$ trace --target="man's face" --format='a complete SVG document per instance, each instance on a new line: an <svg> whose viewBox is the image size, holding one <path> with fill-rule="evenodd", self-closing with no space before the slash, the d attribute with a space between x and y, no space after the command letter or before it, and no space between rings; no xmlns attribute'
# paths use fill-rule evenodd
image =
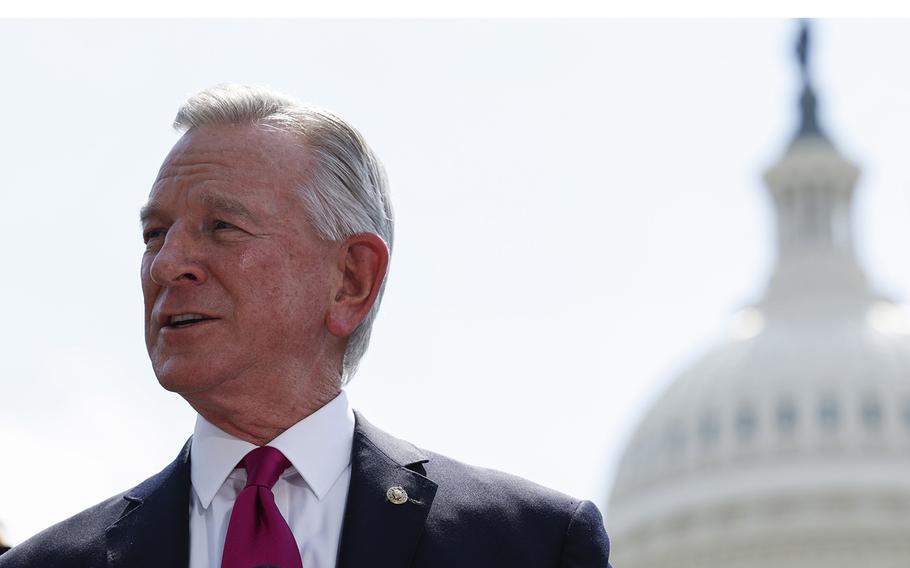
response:
<svg viewBox="0 0 910 568"><path fill-rule="evenodd" d="M144 297L146 343L155 373L163 387L189 397L245 397L259 389L276 389L288 381L306 379L316 368L329 366L336 346L325 328L326 309L332 299L333 245L318 238L307 222L303 206L296 192L307 166L301 146L291 135L258 129L250 124L196 127L185 134L165 159L143 212L142 230L147 247L142 260L141 277Z"/></svg>

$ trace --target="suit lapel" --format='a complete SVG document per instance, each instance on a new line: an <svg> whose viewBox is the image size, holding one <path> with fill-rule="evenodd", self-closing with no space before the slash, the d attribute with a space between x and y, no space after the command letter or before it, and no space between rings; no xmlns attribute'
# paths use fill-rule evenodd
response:
<svg viewBox="0 0 910 568"><path fill-rule="evenodd" d="M189 552L189 511L190 477L189 457L190 443L187 442L177 459L161 472L130 491L123 498L128 502L123 514L106 532L108 568L151 568L156 567L180 568L188 566Z"/></svg>
<svg viewBox="0 0 910 568"><path fill-rule="evenodd" d="M355 413L356 419L353 447L351 481L343 524L337 568L361 568L365 566L388 568L403 568L410 565L438 486L423 475L423 464L428 460L418 449L379 430ZM396 505L386 497L391 487L402 487L407 494L408 501Z"/></svg>

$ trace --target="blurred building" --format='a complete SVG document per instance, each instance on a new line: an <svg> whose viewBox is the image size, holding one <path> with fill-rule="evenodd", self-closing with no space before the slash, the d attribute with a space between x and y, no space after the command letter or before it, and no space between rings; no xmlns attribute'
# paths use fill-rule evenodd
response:
<svg viewBox="0 0 910 568"><path fill-rule="evenodd" d="M872 289L854 253L850 213L859 169L839 153L816 120L815 97L807 66L808 31L803 23L798 49L803 85L800 101L801 125L780 160L765 176L777 219L777 262L761 301L733 317L731 337L678 377L643 419L621 459L609 501L609 527L614 546L614 565L623 568L849 567L882 568L910 567L910 327L902 309Z"/></svg>

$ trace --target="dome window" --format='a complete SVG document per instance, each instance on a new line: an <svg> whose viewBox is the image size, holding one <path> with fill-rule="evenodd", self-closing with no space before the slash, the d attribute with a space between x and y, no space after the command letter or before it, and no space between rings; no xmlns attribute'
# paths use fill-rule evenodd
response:
<svg viewBox="0 0 910 568"><path fill-rule="evenodd" d="M877 399L869 398L863 402L861 409L861 415L864 426L869 430L877 431L880 430L882 422L882 409Z"/></svg>
<svg viewBox="0 0 910 568"><path fill-rule="evenodd" d="M746 404L739 407L737 412L735 421L737 434L739 438L745 440L753 437L757 428L757 416L755 410L751 405Z"/></svg>
<svg viewBox="0 0 910 568"><path fill-rule="evenodd" d="M698 423L698 434L701 441L706 445L712 445L716 443L719 437L720 430L719 421L717 415L714 411L708 411L701 416Z"/></svg>
<svg viewBox="0 0 910 568"><path fill-rule="evenodd" d="M794 432L797 422L797 408L795 402L789 398L785 398L779 401L776 411L776 423L779 431L788 434Z"/></svg>
<svg viewBox="0 0 910 568"><path fill-rule="evenodd" d="M826 430L833 430L838 427L838 424L840 420L840 409L837 400L832 396L828 396L823 398L819 406L819 412L818 416L820 426Z"/></svg>
<svg viewBox="0 0 910 568"><path fill-rule="evenodd" d="M910 430L910 397L904 399L901 413L904 424Z"/></svg>

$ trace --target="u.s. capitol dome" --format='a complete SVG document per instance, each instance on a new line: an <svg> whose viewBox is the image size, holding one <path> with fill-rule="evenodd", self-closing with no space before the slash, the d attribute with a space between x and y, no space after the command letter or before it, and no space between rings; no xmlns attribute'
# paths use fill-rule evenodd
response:
<svg viewBox="0 0 910 568"><path fill-rule="evenodd" d="M839 153L816 122L815 101L806 66L807 31L802 28L800 55L804 83L799 130L780 160L765 175L777 220L778 260L762 300L734 316L728 341L714 349L676 379L643 419L619 463L607 510L616 566L624 568L815 567L907 568L910 564L910 323L904 309L873 291L854 253L850 213L859 169Z"/></svg>

